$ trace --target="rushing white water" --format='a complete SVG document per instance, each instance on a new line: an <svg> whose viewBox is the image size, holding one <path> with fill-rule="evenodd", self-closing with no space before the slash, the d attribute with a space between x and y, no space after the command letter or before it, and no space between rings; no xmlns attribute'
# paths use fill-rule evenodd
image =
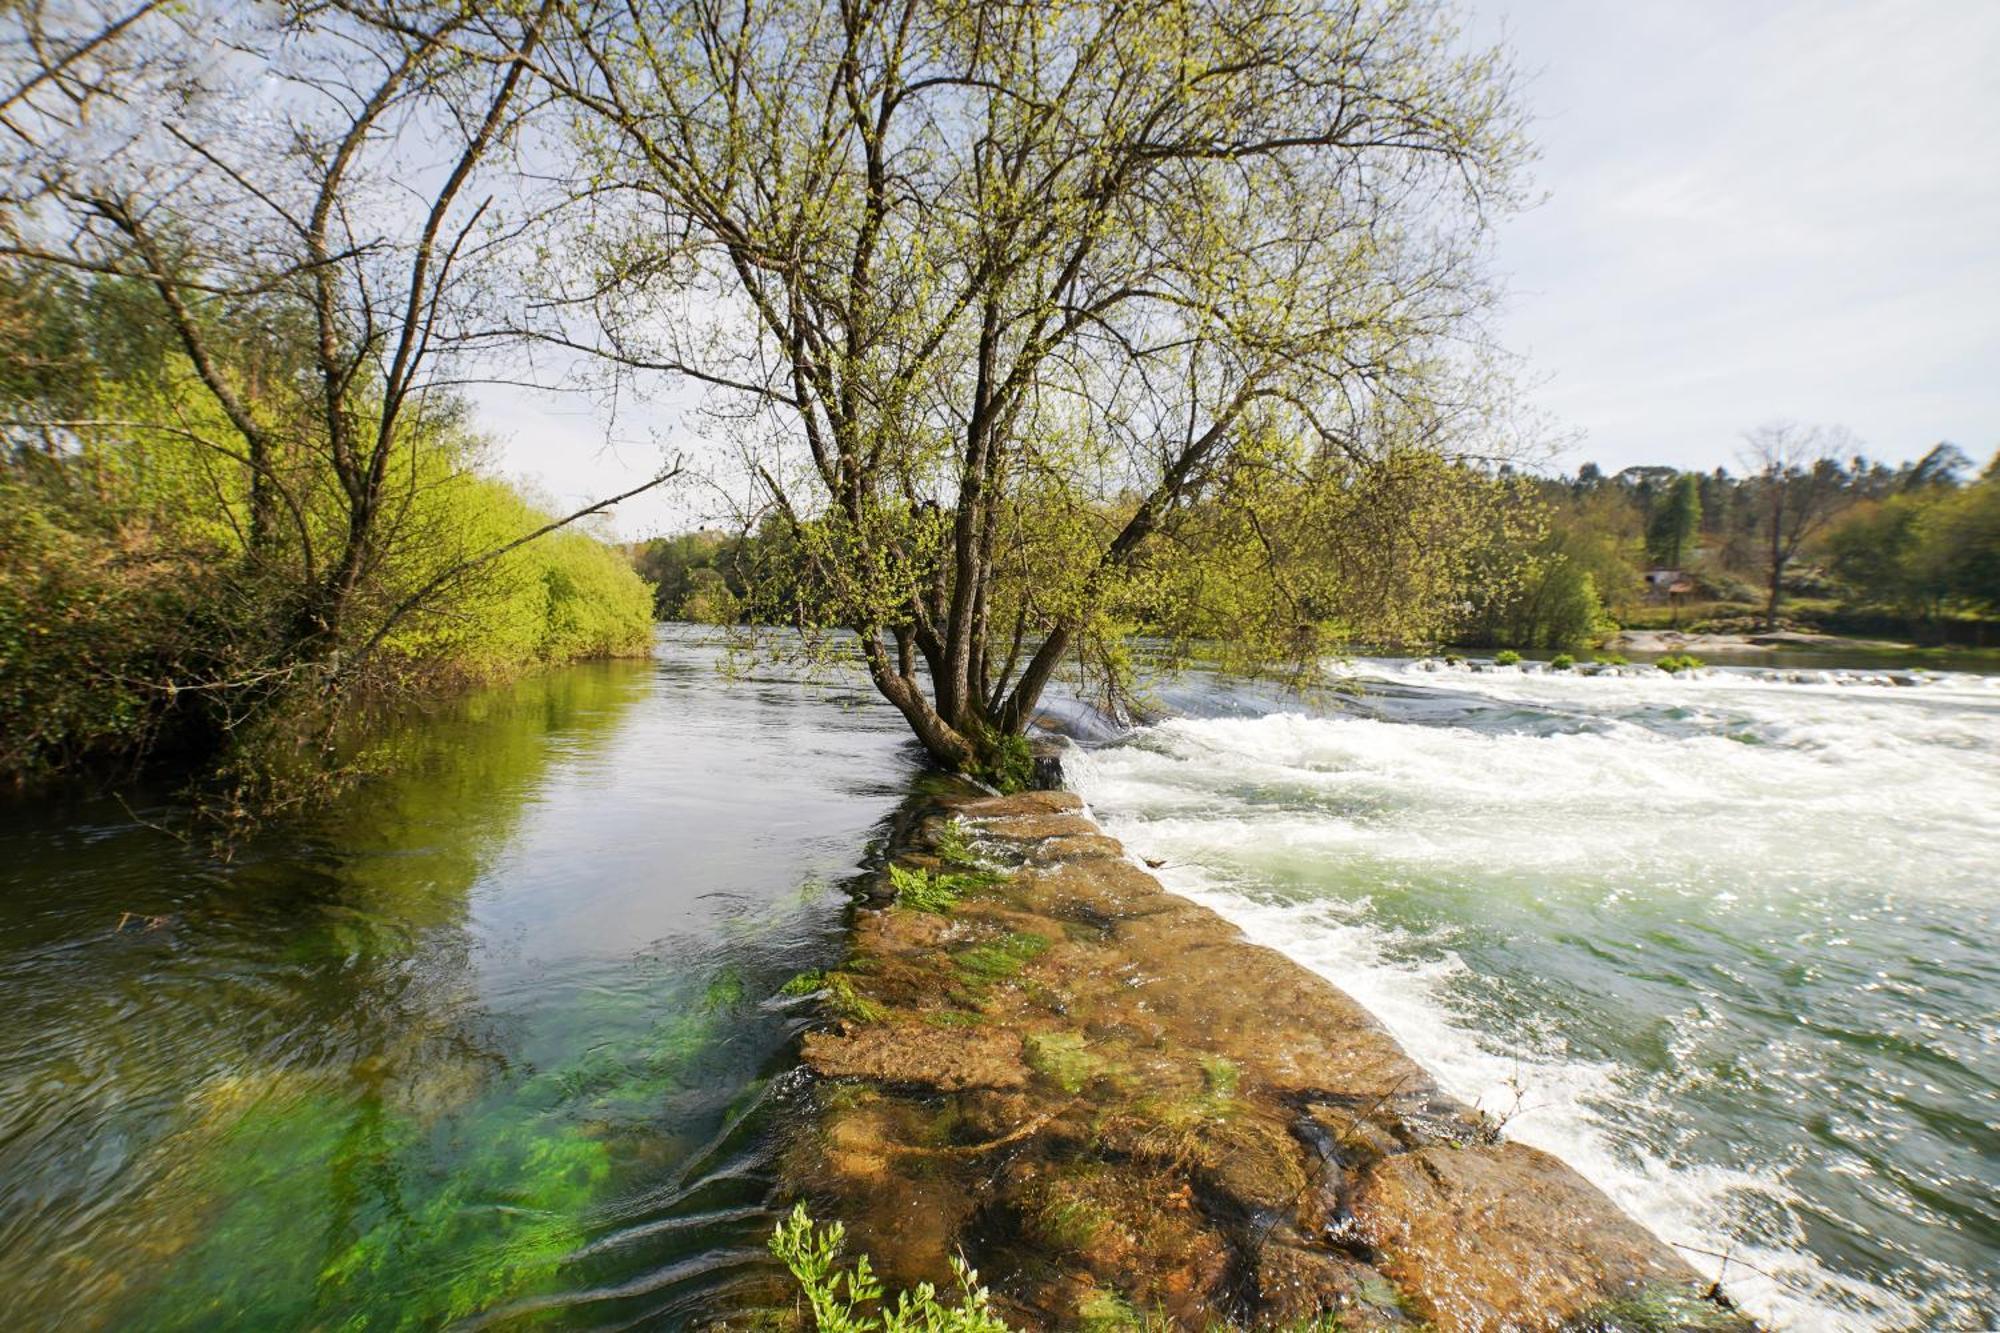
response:
<svg viewBox="0 0 2000 1333"><path fill-rule="evenodd" d="M1985 1328L2000 1322L1991 1274L2000 1271L2000 966L1991 953L2000 937L2000 680L1963 674L1898 685L1885 677L1708 671L1676 678L1651 669L1596 676L1385 661L1358 664L1359 695L1304 704L1197 679L1162 691L1183 715L1075 757L1073 777L1100 817L1137 852L1169 862L1162 877L1356 995L1449 1090L1505 1119L1508 1135L1561 1154L1762 1318L1781 1328Z"/></svg>

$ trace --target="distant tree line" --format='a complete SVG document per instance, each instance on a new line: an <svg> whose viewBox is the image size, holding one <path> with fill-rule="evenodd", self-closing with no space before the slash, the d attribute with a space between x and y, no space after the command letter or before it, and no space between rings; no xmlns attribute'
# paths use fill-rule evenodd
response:
<svg viewBox="0 0 2000 1333"><path fill-rule="evenodd" d="M1906 633L1921 639L1976 635L2000 610L2000 462L1977 474L1964 451L1945 443L1899 466L1818 449L1799 457L1799 444L1823 445L1828 433L1771 427L1752 433L1742 472L1637 466L1609 475L1587 462L1573 476L1530 476L1506 470L1446 469L1456 480L1453 501L1411 524L1408 542L1377 530L1366 544L1337 522L1321 514L1320 542L1298 542L1311 500L1279 488L1266 534L1292 533L1280 559L1247 530L1257 525L1221 507L1195 511L1185 540L1202 543L1204 565L1227 567L1227 550L1246 548L1287 593L1262 615L1353 624L1359 641L1382 647L1416 647L1442 640L1473 646L1566 650L1586 647L1667 594L1648 588L1648 571L1672 571L1706 615L1784 624L1788 597L1809 607L1811 622L1824 628ZM634 545L635 568L655 586L656 614L670 620L783 623L803 594L781 525L770 523L751 535L702 530ZM1229 579L1218 576L1175 609L1164 581L1112 606L1118 622L1134 629L1227 647ZM1400 624L1387 605L1357 606L1361 588L1393 589L1412 613ZM1317 596L1300 594L1316 578Z"/></svg>
<svg viewBox="0 0 2000 1333"><path fill-rule="evenodd" d="M1525 550L1502 545L1493 557L1526 570L1520 590L1481 600L1470 634L1472 641L1538 648L1571 642L1593 614L1605 624L1649 600L1643 576L1649 568L1677 572L1694 588L1690 600L1716 613L1778 626L1796 605L1820 628L1906 633L1925 640L1982 635L1984 623L2000 616L2000 458L1980 472L1961 448L1941 442L1917 459L1893 466L1867 457L1844 431L1781 425L1750 431L1740 470L1682 471L1662 466L1634 466L1609 476L1588 462L1569 477L1532 479L1522 495L1539 516L1539 534Z"/></svg>

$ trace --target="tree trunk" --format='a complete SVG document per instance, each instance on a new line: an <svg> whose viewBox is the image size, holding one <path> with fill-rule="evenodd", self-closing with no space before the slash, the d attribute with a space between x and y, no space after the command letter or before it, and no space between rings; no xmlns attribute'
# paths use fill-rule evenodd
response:
<svg viewBox="0 0 2000 1333"><path fill-rule="evenodd" d="M1773 503L1770 549L1770 577L1766 619L1766 629L1772 631L1777 630L1783 568L1785 563L1782 551L1782 536L1784 509L1781 491Z"/></svg>

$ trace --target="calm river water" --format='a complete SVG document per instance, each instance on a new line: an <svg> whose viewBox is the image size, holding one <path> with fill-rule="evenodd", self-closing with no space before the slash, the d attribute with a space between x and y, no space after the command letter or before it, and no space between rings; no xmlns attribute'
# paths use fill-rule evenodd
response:
<svg viewBox="0 0 2000 1333"><path fill-rule="evenodd" d="M670 629L654 662L582 666L477 696L404 728L395 769L307 827L275 832L225 865L183 848L116 803L0 808L0 1300L9 1328L432 1327L442 1325L681 1326L757 1288L774 1184L764 1133L790 1095L783 1051L802 1014L777 988L838 954L844 878L919 771L898 718L857 680L817 689L775 670L723 681L712 645ZM1756 1309L1786 1327L1974 1328L2000 1321L1990 1284L2000 1262L1995 845L2000 845L2000 688L1964 675L1906 688L1766 681L1741 673L1584 678L1360 663L1362 695L1311 703L1195 677L1160 690L1178 717L1077 754L1072 773L1101 816L1183 888L1358 995L1452 1089L1507 1118L1509 1133L1560 1152Z"/></svg>
<svg viewBox="0 0 2000 1333"><path fill-rule="evenodd" d="M310 827L271 837L222 866L139 824L120 806L14 806L0 821L0 1304L7 1329L409 1327L538 1313L566 1326L676 1325L728 1298L729 1285L760 1271L771 1181L757 1129L786 1083L769 1077L798 1013L770 997L792 974L838 956L843 876L854 870L878 820L907 794L914 765L898 716L849 684L821 692L768 672L725 684L713 648L669 630L654 662L583 665L481 695L405 729L395 770Z"/></svg>

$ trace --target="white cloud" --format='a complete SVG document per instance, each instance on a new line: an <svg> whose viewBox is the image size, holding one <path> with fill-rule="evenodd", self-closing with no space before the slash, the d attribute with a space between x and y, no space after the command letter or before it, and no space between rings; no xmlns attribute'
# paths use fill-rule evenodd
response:
<svg viewBox="0 0 2000 1333"><path fill-rule="evenodd" d="M1475 22L1488 37L1504 32L1527 72L1547 203L1506 225L1498 253L1514 289L1500 333L1547 382L1540 403L1585 437L1564 462L1714 464L1731 459L1740 429L1778 415L1848 423L1884 458L1910 457L1945 437L1982 456L2000 444L2000 98L1991 91L2000 56L2000 5L1972 1L1752 4L1739 0L1626 4L1484 0Z"/></svg>

